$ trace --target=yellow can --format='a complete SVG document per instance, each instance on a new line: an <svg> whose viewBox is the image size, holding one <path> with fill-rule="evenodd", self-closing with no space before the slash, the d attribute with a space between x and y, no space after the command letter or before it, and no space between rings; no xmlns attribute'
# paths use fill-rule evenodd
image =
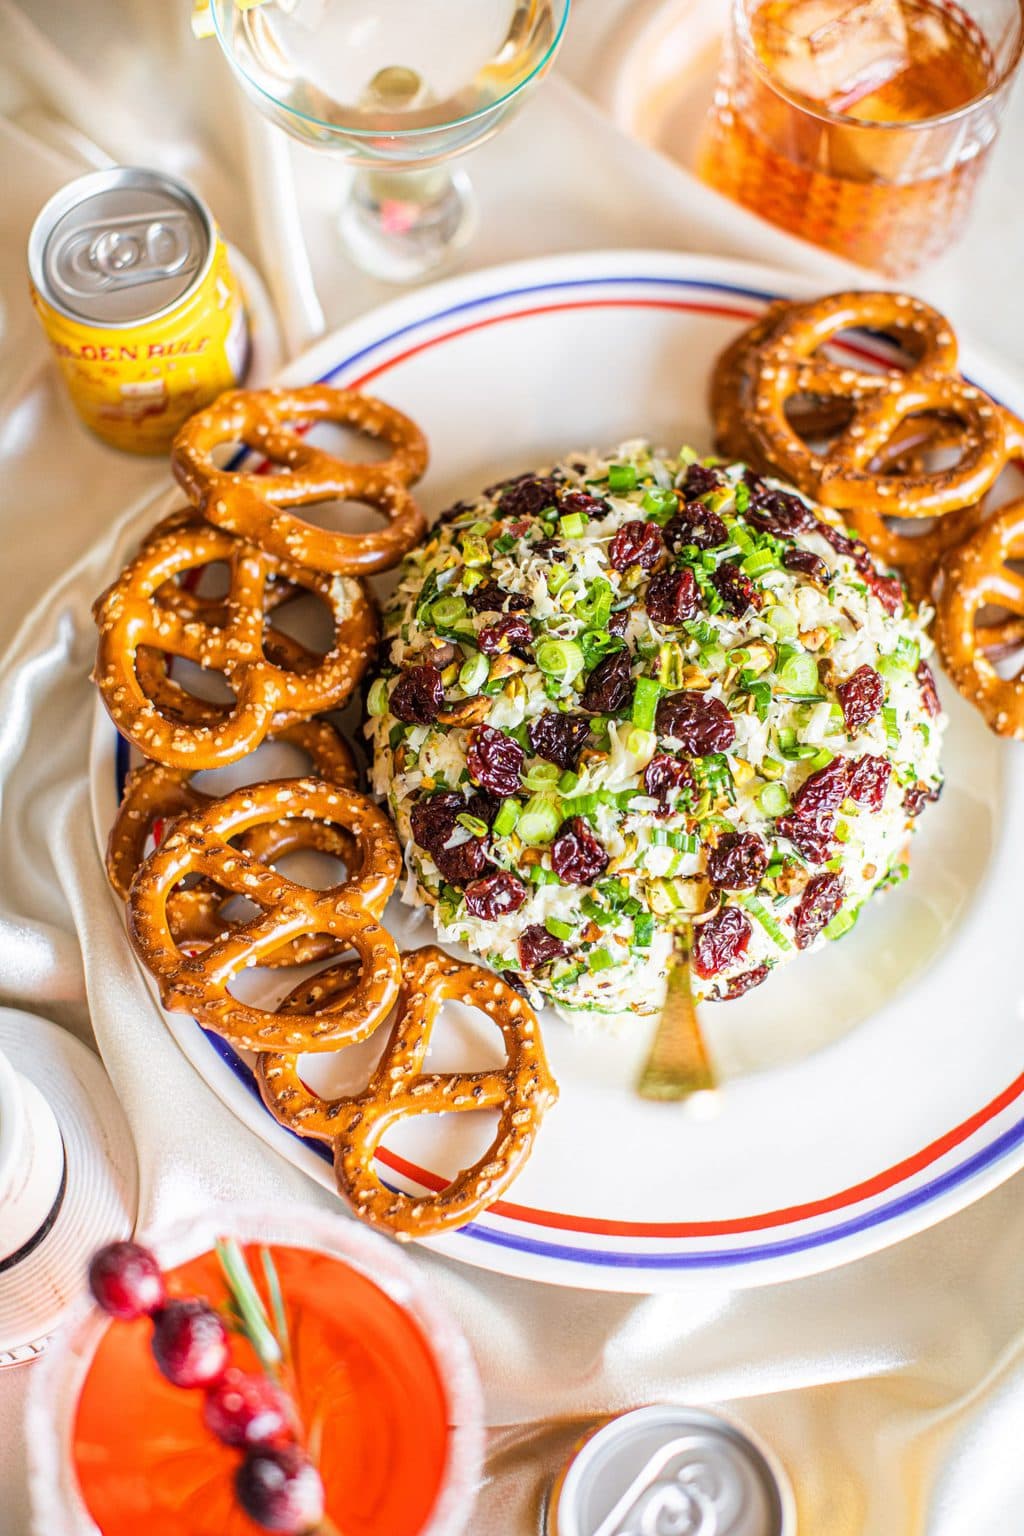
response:
<svg viewBox="0 0 1024 1536"><path fill-rule="evenodd" d="M32 301L52 346L78 415L97 435L113 446L137 453L165 453L185 418L243 380L249 357L249 332L243 299L223 241L207 207L189 188L165 174L137 168L118 167L87 174L61 189L40 212L29 239L29 265Z"/></svg>

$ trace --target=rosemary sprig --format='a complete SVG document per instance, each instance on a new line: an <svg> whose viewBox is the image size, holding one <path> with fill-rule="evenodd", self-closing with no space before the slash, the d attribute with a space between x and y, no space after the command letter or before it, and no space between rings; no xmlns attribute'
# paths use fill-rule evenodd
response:
<svg viewBox="0 0 1024 1536"><path fill-rule="evenodd" d="M232 1309L236 1314L240 1328L253 1349L266 1373L276 1376L284 1359L284 1348L272 1330L269 1319L239 1243L233 1238L220 1238L215 1241L215 1251L228 1287ZM280 1299L280 1289L278 1285L276 1298Z"/></svg>

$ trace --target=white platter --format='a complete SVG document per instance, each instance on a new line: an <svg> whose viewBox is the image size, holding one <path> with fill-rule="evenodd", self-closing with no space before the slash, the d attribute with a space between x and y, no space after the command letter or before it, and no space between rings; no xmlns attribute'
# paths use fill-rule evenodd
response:
<svg viewBox="0 0 1024 1536"><path fill-rule="evenodd" d="M478 1221L434 1245L452 1257L493 1270L557 1283L623 1291L667 1290L700 1284L759 1285L833 1267L900 1240L972 1202L1024 1163L1024 1043L1019 945L1019 851L1024 845L1021 751L991 737L978 717L940 679L949 725L944 799L924 816L909 881L867 912L852 935L786 970L743 1000L703 1011L723 1087L682 1107L644 1104L631 1091L648 1035L575 1035L553 1015L544 1017L545 1040L562 1093L514 1190ZM329 337L287 371L284 381L363 385L412 414L428 432L433 462L418 492L430 514L501 475L642 433L672 448L685 441L711 448L704 394L712 361L729 339L776 295L810 293L807 280L747 264L664 253L616 252L546 259L477 273L405 296ZM183 1015L162 1017L198 1071L249 1128L327 1187L333 1186L330 1161L274 1122L258 1100L246 1062ZM406 1189L429 1187L458 1166L472 1136L467 1115L409 1126L381 1157L383 1175ZM98 704L91 763L97 839L104 846L128 755ZM965 370L998 398L1024 412L1024 389L965 349ZM354 1071L348 1058L305 1058L304 1075L318 1086L340 1085ZM429 942L429 927L393 901L386 921L403 944ZM449 1031L466 1048L474 1027L462 1018ZM242 777L293 768L262 759ZM431 1065L450 1067L453 1047L442 1043Z"/></svg>

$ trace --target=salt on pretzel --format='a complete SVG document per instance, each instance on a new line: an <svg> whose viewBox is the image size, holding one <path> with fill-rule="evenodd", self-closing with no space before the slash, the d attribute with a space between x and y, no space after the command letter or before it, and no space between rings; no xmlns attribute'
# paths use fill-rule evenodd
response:
<svg viewBox="0 0 1024 1536"><path fill-rule="evenodd" d="M740 337L720 365L717 388L720 399L733 398L742 416L741 433L755 463L759 460L821 502L849 514L859 511L908 517L937 517L976 504L1001 472L1011 451L1005 415L988 397L958 376L956 338L942 315L918 299L891 292L854 291L811 302L775 306L757 322L746 347ZM923 413L956 420L959 461L952 467L886 474L878 466L903 423ZM876 371L820 357L817 353L842 331L867 327L896 337L915 360L911 368ZM798 397L845 410L848 418L820 449L810 446L787 415L787 404ZM725 409L720 402L715 422Z"/></svg>
<svg viewBox="0 0 1024 1536"><path fill-rule="evenodd" d="M463 1225L484 1210L508 1186L529 1157L542 1117L557 1097L557 1087L548 1067L536 1017L529 1004L500 977L475 965L462 964L430 945L402 956L403 981L390 1038L365 1090L352 1096L326 1101L304 1086L294 1055L264 1055L256 1072L263 1100L279 1122L300 1134L332 1145L338 1188L361 1218L401 1239L427 1238ZM493 1141L471 1166L460 1170L444 1187L430 1194L414 1195L388 1188L375 1171L374 1158L385 1134L407 1116L496 1109L500 1113ZM481 1010L499 1027L507 1056L503 1068L470 1072L425 1072L424 1063L443 1005L450 999ZM315 979L320 1000L332 998L343 1008L353 980L353 968L341 965ZM300 989L299 1004L308 1004Z"/></svg>
<svg viewBox="0 0 1024 1536"><path fill-rule="evenodd" d="M180 815L202 809L216 798L195 786L192 772L147 761L129 770L123 797L109 835L105 864L111 886L126 901L132 878L144 859L148 838L165 830ZM285 815L279 821L255 827L241 837L239 845L265 863L305 848L335 856L350 867L356 855L355 843L344 829ZM200 946L214 940L234 924L224 911L231 898L208 880L199 880L196 884L173 891L166 904L173 939L181 946ZM352 790L359 780L351 749L327 720L310 720L274 730L268 739L287 742L307 753L313 774ZM328 937L301 936L266 960L269 965L306 965L337 952L337 944Z"/></svg>
<svg viewBox="0 0 1024 1536"><path fill-rule="evenodd" d="M230 391L184 423L173 443L172 466L176 477L203 515L213 524L242 537L271 554L326 573L364 575L391 568L424 536L427 522L407 488L422 476L427 463L427 444L417 425L400 412L369 396L315 384L306 388ZM389 444L392 453L386 460L364 463L343 460L306 441L296 429L323 421L352 426ZM323 529L283 509L336 499L365 503L386 515L386 527L371 533L350 534ZM213 455L224 445L242 443L281 468L265 474L219 467Z"/></svg>
<svg viewBox="0 0 1024 1536"><path fill-rule="evenodd" d="M172 767L195 769L220 767L239 760L262 741L277 718L304 718L339 706L350 696L372 659L378 633L377 611L360 583L350 578L326 577L287 563L273 562L253 547L205 524L171 531L149 543L98 601L93 611L100 634L94 677L114 724L144 755ZM334 620L333 646L309 670L292 671L274 663L264 637L267 586L273 575L280 575L324 601ZM213 719L183 718L179 709L164 713L147 688L154 653L178 656L223 674L235 700L228 708L206 706ZM212 623L177 611L156 599L185 571L223 562L229 567L229 588L223 599L223 623Z"/></svg>
<svg viewBox="0 0 1024 1536"><path fill-rule="evenodd" d="M136 954L156 980L166 1008L189 1013L239 1050L304 1052L330 1050L367 1038L390 1011L399 992L400 964L395 943L379 923L385 905L396 885L401 866L400 848L391 822L368 798L316 778L299 778L246 786L176 821L160 845L138 869L128 893L128 930ZM265 964L285 945L316 934L332 938L341 950L354 949L361 967L357 989L342 1013L318 1009L284 1015L243 1002L231 995L230 986L246 968ZM350 834L357 853L343 883L318 891L289 879L235 842L255 829L280 821L282 817L317 820ZM192 876L206 877L220 889L249 899L260 914L218 936L201 953L185 955L172 932L168 903L173 892Z"/></svg>
<svg viewBox="0 0 1024 1536"><path fill-rule="evenodd" d="M942 563L942 586L936 604L935 639L943 664L962 695L978 708L993 731L1003 736L1024 739L1024 666L1008 679L999 675L994 662L1012 651L1014 639L1021 636L1020 618L1024 617L1024 575L1011 568L1010 562L1024 560L1024 497L1000 509ZM984 611L995 609L1010 617L981 620Z"/></svg>

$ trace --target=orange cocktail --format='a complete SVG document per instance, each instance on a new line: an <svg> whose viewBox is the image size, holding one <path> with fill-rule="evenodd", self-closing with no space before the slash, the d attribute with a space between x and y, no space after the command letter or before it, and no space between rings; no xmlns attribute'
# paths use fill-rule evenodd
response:
<svg viewBox="0 0 1024 1536"><path fill-rule="evenodd" d="M467 1484L472 1484L478 1447L476 1388L467 1352L450 1324L403 1274L411 1266L388 1245L339 1218L328 1223L357 1245L359 1258L286 1241L261 1242L271 1255L283 1298L291 1351L284 1380L298 1410L305 1445L320 1472L327 1507L322 1536L437 1536L462 1529ZM71 1345L73 1382L61 1379L55 1405L67 1515L60 1527L49 1524L57 1511L36 1509L37 1529L133 1536L256 1536L258 1529L239 1506L233 1482L240 1455L211 1434L203 1418L203 1392L171 1386L154 1365L149 1317L107 1325L93 1313ZM168 1298L200 1296L219 1309L229 1298L217 1256L208 1250L169 1267L160 1248ZM270 1309L261 1256L243 1223L239 1236L252 1276ZM259 1373L259 1361L244 1336L230 1335L231 1366ZM44 1407L35 1394L29 1433L35 1436Z"/></svg>

